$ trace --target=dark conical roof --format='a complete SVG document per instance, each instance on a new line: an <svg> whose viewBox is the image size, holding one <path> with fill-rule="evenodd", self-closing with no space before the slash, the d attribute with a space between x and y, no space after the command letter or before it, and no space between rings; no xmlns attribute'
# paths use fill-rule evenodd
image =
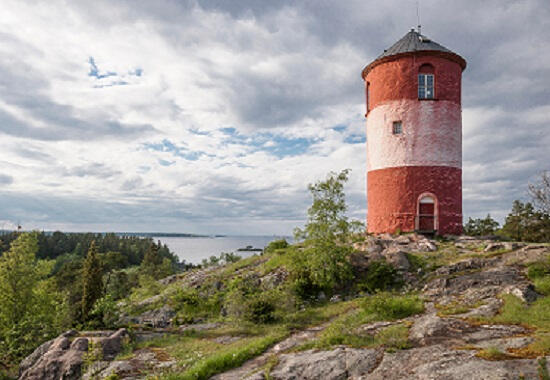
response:
<svg viewBox="0 0 550 380"><path fill-rule="evenodd" d="M418 52L424 52L430 54L444 55L460 64L463 70L466 66L466 61L459 55L453 52L447 48L433 41L427 37L412 29L407 34L387 49L363 70L363 76L365 76L367 72L379 63L392 59L390 57L407 54L412 54Z"/></svg>

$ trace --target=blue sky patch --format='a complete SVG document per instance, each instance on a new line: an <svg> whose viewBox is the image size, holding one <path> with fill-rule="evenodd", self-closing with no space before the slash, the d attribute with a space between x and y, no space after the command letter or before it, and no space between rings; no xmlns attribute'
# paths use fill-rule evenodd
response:
<svg viewBox="0 0 550 380"><path fill-rule="evenodd" d="M101 79L113 76L115 76L118 74L115 72L110 72L100 73L100 72L97 65L96 66L95 60L94 58L90 56L89 58L90 70L88 74L88 76L94 77L98 79Z"/></svg>
<svg viewBox="0 0 550 380"><path fill-rule="evenodd" d="M176 145L169 140L165 139L158 143L147 143L142 145L147 149L155 151L172 153L174 156L183 158L189 161L194 161L198 160L202 156L206 154L201 151L192 151L185 147L179 146ZM170 162L163 160L159 160L160 165L169 166L162 163L161 161Z"/></svg>

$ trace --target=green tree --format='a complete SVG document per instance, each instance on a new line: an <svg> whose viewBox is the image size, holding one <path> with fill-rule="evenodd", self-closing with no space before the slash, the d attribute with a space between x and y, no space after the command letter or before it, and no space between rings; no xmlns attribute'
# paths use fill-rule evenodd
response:
<svg viewBox="0 0 550 380"><path fill-rule="evenodd" d="M83 321L87 321L96 301L103 296L103 284L102 279L103 273L101 263L97 253L95 241L91 242L83 267L82 278L82 298L81 302L82 316Z"/></svg>
<svg viewBox="0 0 550 380"><path fill-rule="evenodd" d="M502 234L514 240L520 241L543 242L550 241L550 215L540 210L536 210L530 202L524 203L515 199L510 213L506 218L505 223L501 231Z"/></svg>
<svg viewBox="0 0 550 380"><path fill-rule="evenodd" d="M37 233L22 233L11 244L11 248L0 256L0 362L14 364L44 341L50 339L67 326L67 307L63 295L56 291L54 282L46 278L53 268L53 261L36 260L38 245Z"/></svg>
<svg viewBox="0 0 550 380"><path fill-rule="evenodd" d="M35 255L38 250L37 237L33 234L24 233L11 243L11 248L0 257L0 317L4 324L13 324L22 319L28 312L32 304L33 298L33 291L39 281L37 263L35 259Z"/></svg>
<svg viewBox="0 0 550 380"><path fill-rule="evenodd" d="M546 171L542 172L539 181L533 183L529 183L528 188L529 194L535 205L540 209L542 213L546 214L550 214L550 171Z"/></svg>
<svg viewBox="0 0 550 380"><path fill-rule="evenodd" d="M291 272L293 278L296 293L303 298L321 290L331 293L337 288L344 286L353 277L351 264L349 259L352 249L348 244L352 233L357 231L357 223L350 223L345 214L347 207L345 200L344 185L348 179L349 168L338 173L330 172L325 181L319 181L308 186L313 199L312 205L308 210L308 221L303 230L299 229L295 230L296 239L303 239L304 249L292 251L293 256Z"/></svg>
<svg viewBox="0 0 550 380"><path fill-rule="evenodd" d="M498 229L499 223L490 216L488 213L484 219L478 218L475 219L469 218L468 221L464 227L464 234L471 236L482 236L493 235Z"/></svg>
<svg viewBox="0 0 550 380"><path fill-rule="evenodd" d="M166 257L164 258L160 255L159 251L161 247L159 241L159 244L151 243L150 247L146 252L144 256L143 260L140 266L140 274L151 277L155 279L159 279L170 275L174 273L174 270L172 261Z"/></svg>

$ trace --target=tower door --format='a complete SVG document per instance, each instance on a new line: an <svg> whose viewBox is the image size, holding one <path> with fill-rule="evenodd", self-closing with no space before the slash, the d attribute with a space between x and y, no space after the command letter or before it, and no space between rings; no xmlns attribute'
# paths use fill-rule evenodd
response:
<svg viewBox="0 0 550 380"><path fill-rule="evenodd" d="M432 232L436 230L435 199L431 196L424 196L419 200L418 209L418 217L417 215L418 223L418 230L421 232Z"/></svg>

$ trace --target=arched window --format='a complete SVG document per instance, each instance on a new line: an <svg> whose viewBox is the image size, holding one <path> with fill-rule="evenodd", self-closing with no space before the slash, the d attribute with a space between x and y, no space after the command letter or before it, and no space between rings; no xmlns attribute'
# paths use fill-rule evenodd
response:
<svg viewBox="0 0 550 380"><path fill-rule="evenodd" d="M434 99L434 69L432 65L428 64L424 64L420 66L418 76L418 99Z"/></svg>

